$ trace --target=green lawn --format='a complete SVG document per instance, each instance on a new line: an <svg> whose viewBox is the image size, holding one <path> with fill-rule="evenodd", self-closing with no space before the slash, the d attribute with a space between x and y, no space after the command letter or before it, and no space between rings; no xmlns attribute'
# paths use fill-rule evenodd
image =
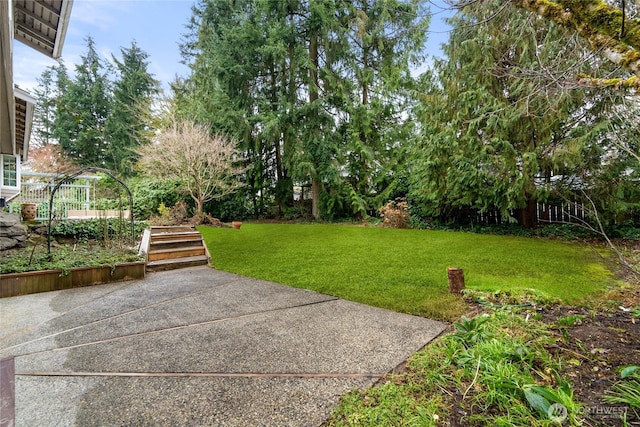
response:
<svg viewBox="0 0 640 427"><path fill-rule="evenodd" d="M515 237L466 233L331 225L257 224L245 223L240 230L208 227L199 227L210 251L214 265L218 269L338 296L350 300L403 312L435 318L452 320L461 314L464 306L461 300L449 294L446 268L451 266L464 268L467 288L488 291L532 289L541 294L560 299L567 304L575 304L603 291L615 282L613 275L604 264L601 257L590 248L578 243Z"/></svg>

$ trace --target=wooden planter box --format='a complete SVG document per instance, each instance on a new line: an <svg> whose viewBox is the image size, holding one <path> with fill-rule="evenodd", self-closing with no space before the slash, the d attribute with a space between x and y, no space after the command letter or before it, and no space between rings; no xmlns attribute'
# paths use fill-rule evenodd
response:
<svg viewBox="0 0 640 427"><path fill-rule="evenodd" d="M145 274L145 261L117 264L113 270L110 266L94 267L85 267L73 268L65 275L62 270L51 270L4 274L0 274L0 298L43 292L95 285L105 283L143 278Z"/></svg>

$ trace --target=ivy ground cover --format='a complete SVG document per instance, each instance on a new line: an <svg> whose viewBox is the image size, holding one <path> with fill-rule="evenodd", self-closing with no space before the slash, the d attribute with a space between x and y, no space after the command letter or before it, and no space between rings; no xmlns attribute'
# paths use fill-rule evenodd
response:
<svg viewBox="0 0 640 427"><path fill-rule="evenodd" d="M267 224L245 223L240 230L199 226L211 254L213 263L217 269L337 296L349 300L402 312L444 320L455 320L465 311L463 300L450 294L448 290L447 267L464 268L466 288L493 292L530 290L539 296L560 300L567 304L577 304L600 294L615 284L614 274L608 268L602 255L586 245L576 242L443 231L435 231L318 224Z"/></svg>

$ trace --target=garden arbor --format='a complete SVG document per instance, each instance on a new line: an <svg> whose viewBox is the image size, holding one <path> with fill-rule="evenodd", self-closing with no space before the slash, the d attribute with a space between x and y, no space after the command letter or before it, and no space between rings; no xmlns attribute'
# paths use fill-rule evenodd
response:
<svg viewBox="0 0 640 427"><path fill-rule="evenodd" d="M129 214L130 226L130 236L131 246L133 246L135 239L134 223L133 204L133 196L130 190L125 183L118 178L110 171L106 169L97 167L85 167L79 171L65 176L56 183L51 192L49 203L49 215L47 239L47 250L49 255L51 252L51 236L52 232L53 210L54 197L57 190L66 182L68 182L85 173L90 172L99 172L109 176L117 182L122 187L126 190L128 196L130 216Z"/></svg>

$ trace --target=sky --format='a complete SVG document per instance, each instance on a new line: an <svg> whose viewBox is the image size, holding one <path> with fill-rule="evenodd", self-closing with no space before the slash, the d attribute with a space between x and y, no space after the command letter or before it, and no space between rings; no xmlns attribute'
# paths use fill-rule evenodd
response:
<svg viewBox="0 0 640 427"><path fill-rule="evenodd" d="M120 47L128 48L134 39L140 49L149 55L149 72L161 83L163 88L168 92L169 84L177 76L187 77L189 69L181 63L179 44L187 31L186 26L189 21L194 0L74 0L62 54L62 59L71 73L86 50L86 37L91 36L95 43L96 49L101 58L111 59L112 55L121 58ZM32 93L37 84L37 80L47 66L55 66L56 62L17 41L14 44L14 82L20 87ZM447 40L449 27L441 21L445 16L450 16L451 12L443 0L429 0L429 6L434 14L429 32L427 51L431 54L440 55L439 46Z"/></svg>

